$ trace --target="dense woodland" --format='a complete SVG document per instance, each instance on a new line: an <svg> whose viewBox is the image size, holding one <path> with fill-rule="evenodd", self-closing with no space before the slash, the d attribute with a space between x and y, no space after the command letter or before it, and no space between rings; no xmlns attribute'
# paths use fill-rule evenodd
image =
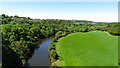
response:
<svg viewBox="0 0 120 68"><path fill-rule="evenodd" d="M80 32L86 32L98 30L102 31L106 31L113 35L120 36L120 31L118 30L120 25L120 23L116 22L110 23L102 23L89 21L83 20L67 20L49 19L32 19L29 17L20 17L16 15L17 16L10 16L3 14L1 15L0 16L0 24L1 22L0 26L2 37L2 45L3 53L2 58L3 56L2 62L3 60L2 64L3 68L7 68L6 66L25 66L26 63L28 59L32 56L37 45L36 43L39 39L44 38L51 37L49 36L54 36L53 40L52 38L53 44L52 42L49 48L50 54L49 53L51 63L56 61L59 57L56 52L55 48L55 44L56 44L58 39L71 33ZM54 63L53 65L55 65Z"/></svg>

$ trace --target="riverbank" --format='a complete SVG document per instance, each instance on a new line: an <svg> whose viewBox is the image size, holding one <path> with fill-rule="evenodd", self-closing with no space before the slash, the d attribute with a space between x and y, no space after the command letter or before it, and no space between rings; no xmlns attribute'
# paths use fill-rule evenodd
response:
<svg viewBox="0 0 120 68"><path fill-rule="evenodd" d="M56 33L56 34L52 39L52 43L50 45L49 49L48 49L50 53L49 55L50 59L50 66L58 66L59 63L60 65L62 64L58 62L59 60L57 59L61 59L58 57L60 57L57 53L56 48L57 47L55 47L58 41L58 39L59 39L69 34L70 34L70 32L66 32L60 31Z"/></svg>

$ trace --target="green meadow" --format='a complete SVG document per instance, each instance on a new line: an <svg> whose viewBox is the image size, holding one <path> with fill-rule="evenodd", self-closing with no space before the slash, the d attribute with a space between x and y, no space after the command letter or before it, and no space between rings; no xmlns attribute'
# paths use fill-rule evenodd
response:
<svg viewBox="0 0 120 68"><path fill-rule="evenodd" d="M60 57L59 58L58 66L118 66L118 36L114 36L109 34L108 32L97 31L91 31L93 32L77 33L70 34L68 35L59 39L57 44L56 47L57 53Z"/></svg>

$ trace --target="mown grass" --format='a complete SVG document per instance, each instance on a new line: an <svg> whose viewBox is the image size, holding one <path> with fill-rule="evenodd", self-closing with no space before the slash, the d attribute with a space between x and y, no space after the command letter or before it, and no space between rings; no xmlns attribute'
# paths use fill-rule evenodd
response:
<svg viewBox="0 0 120 68"><path fill-rule="evenodd" d="M58 40L58 42L56 46L57 52L57 53L64 62L62 66L117 66L118 64L118 36L113 36L106 32L96 31L92 31L94 32L78 33L74 33L66 36Z"/></svg>

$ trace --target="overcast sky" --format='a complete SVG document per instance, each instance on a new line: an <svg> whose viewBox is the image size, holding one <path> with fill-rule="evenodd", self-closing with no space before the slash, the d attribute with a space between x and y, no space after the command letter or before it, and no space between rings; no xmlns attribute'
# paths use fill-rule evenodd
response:
<svg viewBox="0 0 120 68"><path fill-rule="evenodd" d="M0 10L0 12L1 14L14 15L29 17L33 18L48 19L70 19L85 20L89 20L99 22L117 22L118 20L118 2L0 2L1 6L0 8L3 10Z"/></svg>

